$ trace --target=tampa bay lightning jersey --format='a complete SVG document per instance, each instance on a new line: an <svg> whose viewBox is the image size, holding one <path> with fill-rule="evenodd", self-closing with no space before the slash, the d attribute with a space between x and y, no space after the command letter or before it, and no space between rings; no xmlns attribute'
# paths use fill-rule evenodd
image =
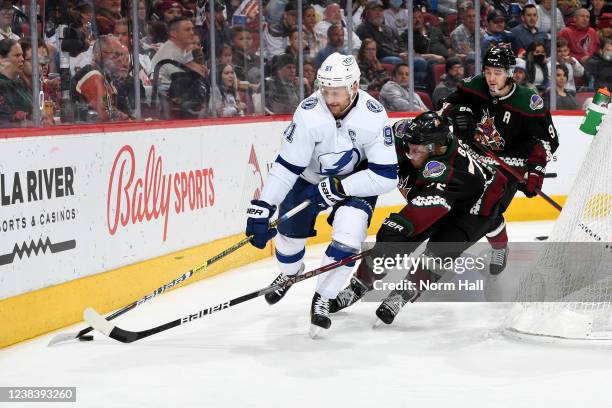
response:
<svg viewBox="0 0 612 408"><path fill-rule="evenodd" d="M325 103L320 91L301 102L294 115L292 121L283 134L282 146L262 195L262 200L275 204L281 201L294 183L298 176L313 184L317 184L326 177L335 176L341 179L345 193L350 196L364 197L378 195L393 189L397 183L397 158L395 152L392 128L388 124L388 116L382 105L365 92L359 90L356 103L343 119L335 119ZM367 168L362 165L367 161ZM356 170L361 163L360 171Z"/></svg>

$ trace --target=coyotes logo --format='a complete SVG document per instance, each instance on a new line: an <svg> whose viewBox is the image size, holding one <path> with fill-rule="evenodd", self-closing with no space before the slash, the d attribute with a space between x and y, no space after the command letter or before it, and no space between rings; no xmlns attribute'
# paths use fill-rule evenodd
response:
<svg viewBox="0 0 612 408"><path fill-rule="evenodd" d="M488 147L492 150L503 150L505 144L505 140L497 130L494 123L494 116L490 116L488 111L486 109L480 123L477 124L476 134L474 136L475 141L483 145Z"/></svg>

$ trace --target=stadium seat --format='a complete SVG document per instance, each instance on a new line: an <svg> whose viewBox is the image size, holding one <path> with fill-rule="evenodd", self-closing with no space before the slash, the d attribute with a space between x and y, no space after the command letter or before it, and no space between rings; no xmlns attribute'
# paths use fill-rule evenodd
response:
<svg viewBox="0 0 612 408"><path fill-rule="evenodd" d="M434 80L436 86L440 81L441 76L446 73L445 72L445 64L436 64L433 66Z"/></svg>
<svg viewBox="0 0 612 408"><path fill-rule="evenodd" d="M423 102L426 106L427 108L431 110L433 109L433 105L430 96L426 92L416 91L416 94L418 94Z"/></svg>
<svg viewBox="0 0 612 408"><path fill-rule="evenodd" d="M392 76L393 68L394 70L394 65L389 63L381 63L381 66L386 70L390 77Z"/></svg>
<svg viewBox="0 0 612 408"><path fill-rule="evenodd" d="M578 92L576 95L576 102L581 110L584 103L587 99L592 97L594 96L594 92Z"/></svg>
<svg viewBox="0 0 612 408"><path fill-rule="evenodd" d="M440 21L438 17L438 16L435 15L430 13L425 13L423 14L424 20L425 22L431 24L432 26L439 27L440 25Z"/></svg>

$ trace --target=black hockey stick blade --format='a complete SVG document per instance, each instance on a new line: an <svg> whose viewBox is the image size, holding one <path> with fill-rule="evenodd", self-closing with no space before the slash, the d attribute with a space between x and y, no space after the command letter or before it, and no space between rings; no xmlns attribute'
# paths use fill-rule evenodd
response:
<svg viewBox="0 0 612 408"><path fill-rule="evenodd" d="M172 288L189 279L196 274L202 271L206 271L207 268L221 259L231 254L249 243L252 237L248 236L240 241L187 272L128 305L114 312L105 318L109 321L114 319ZM61 333L54 336L47 345L50 346L65 341L77 339L93 330L93 327L87 327L76 333ZM286 213L275 221L271 222L270 227L275 227L293 216L310 205L310 200L306 200Z"/></svg>
<svg viewBox="0 0 612 408"><path fill-rule="evenodd" d="M101 333L120 342L127 343L131 343L161 332L168 330L180 325L188 323L203 317L229 308L244 302L321 274L360 259L371 251L365 251L343 259L293 277L282 283L264 288L195 312L158 326L140 331L131 331L123 329L110 322L92 308L87 308L84 312L83 316L85 321L92 327Z"/></svg>

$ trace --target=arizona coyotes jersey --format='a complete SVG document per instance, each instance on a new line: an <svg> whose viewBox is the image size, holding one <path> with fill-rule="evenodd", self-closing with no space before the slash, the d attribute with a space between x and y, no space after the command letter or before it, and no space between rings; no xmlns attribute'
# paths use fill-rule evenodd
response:
<svg viewBox="0 0 612 408"><path fill-rule="evenodd" d="M548 110L544 108L544 103L541 97L529 88L513 84L510 93L503 97L494 97L490 95L483 73L464 80L460 82L455 92L447 97L446 102L455 105L460 105L470 107L474 113L477 124L477 134L474 140L469 140L468 143L478 142L488 147L500 158L510 166L519 167L524 167L535 143L541 143L549 162L559 143L557 133ZM495 164L492 158L486 157L480 157L490 164Z"/></svg>
<svg viewBox="0 0 612 408"><path fill-rule="evenodd" d="M291 123L284 132L281 149L262 193L261 199L272 204L280 203L298 176L313 184L317 184L326 177L335 176L341 179L344 191L349 196L365 197L378 195L394 189L397 181L397 160L394 147L393 131L387 123L388 117L382 105L368 94L360 90L354 105L343 119L335 119L325 103L319 91L301 102L294 115Z"/></svg>
<svg viewBox="0 0 612 408"><path fill-rule="evenodd" d="M450 212L483 216L491 216L495 215L497 204L503 196L508 180L501 172L481 161L476 153L466 144L454 136L446 153L442 155L430 157L422 169L415 169L405 154L400 138L396 138L396 148L399 166L398 172L399 180L398 188L408 190L406 195L407 205L398 213L411 222L414 227L414 235L422 233Z"/></svg>

